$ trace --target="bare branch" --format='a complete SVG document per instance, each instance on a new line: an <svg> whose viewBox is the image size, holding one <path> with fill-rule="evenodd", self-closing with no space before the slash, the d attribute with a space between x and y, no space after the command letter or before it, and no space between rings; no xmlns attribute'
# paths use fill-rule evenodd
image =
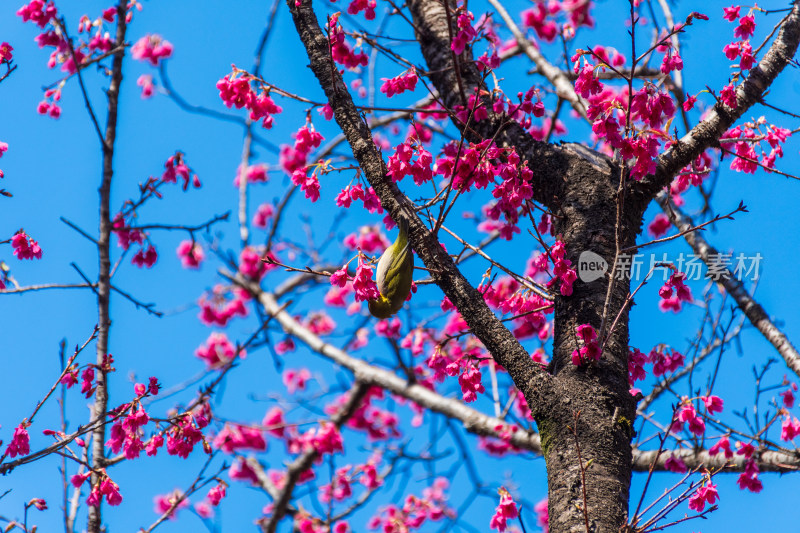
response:
<svg viewBox="0 0 800 533"><path fill-rule="evenodd" d="M770 318L764 309L748 292L741 281L737 279L728 268L724 266L724 271L717 281L734 299L751 322L774 347L783 358L787 365L796 375L800 376L800 354L786 336L775 324ZM691 218L679 209L665 194L661 193L657 196L656 200L679 231L684 231L695 226ZM683 236L698 256L708 265L714 257L719 257L719 252L707 242L700 232L688 232ZM719 269L722 265L715 264L714 267Z"/></svg>

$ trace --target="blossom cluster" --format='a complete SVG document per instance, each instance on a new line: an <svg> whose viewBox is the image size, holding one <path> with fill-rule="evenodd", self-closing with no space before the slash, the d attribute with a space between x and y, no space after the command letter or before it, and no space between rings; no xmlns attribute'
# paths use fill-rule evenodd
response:
<svg viewBox="0 0 800 533"><path fill-rule="evenodd" d="M577 366L581 366L593 361L598 361L601 356L601 350L598 341L597 333L591 325L584 324L576 327L576 334L581 343L580 348L573 351L571 357L573 365Z"/></svg>
<svg viewBox="0 0 800 533"><path fill-rule="evenodd" d="M60 64L62 71L68 74L75 74L83 65L102 57L114 48L114 42L105 25L114 22L117 11L115 7L106 8L99 17L91 18L87 15L81 16L78 28L78 34L87 34L72 40L67 40L65 31L60 26L59 13L52 0L31 0L17 11L17 15L25 22L32 22L42 31L35 39L40 48L53 48L48 61L48 68L54 68ZM38 104L37 109L39 113L54 118L60 118L61 109L58 103L67 77L55 86L45 90L45 99ZM157 50L157 56L151 53L149 57L167 57L171 54L172 48L166 41L161 42L159 36L153 36L155 44L149 48ZM136 43L132 49L132 55L136 58L140 58L144 47L140 43L150 37L144 37L141 41ZM0 60L11 59L11 47L5 48L6 43L0 46ZM129 2L127 16L130 21L133 6L138 2Z"/></svg>
<svg viewBox="0 0 800 533"><path fill-rule="evenodd" d="M671 275L669 279L659 290L659 295L661 299L659 302L659 308L663 311L669 310L676 312L681 310L683 302L691 303L693 300L690 288L685 283L686 274L682 272L676 272Z"/></svg>
<svg viewBox="0 0 800 533"><path fill-rule="evenodd" d="M132 57L137 60L149 62L153 66L158 66L161 60L171 57L173 50L173 45L159 35L155 34L150 34L142 37L132 46L131 51Z"/></svg>
<svg viewBox="0 0 800 533"><path fill-rule="evenodd" d="M769 172L775 168L776 160L784 155L783 146L792 132L788 129L768 124L765 117L761 116L757 120L737 126L727 131L722 137L720 141L725 150L732 153L733 157L730 166L731 170L752 174L760 167ZM732 145L732 149L726 148Z"/></svg>
<svg viewBox="0 0 800 533"><path fill-rule="evenodd" d="M647 377L647 373L644 367L647 364L652 364L652 374L657 377L674 372L685 365L685 356L679 352L673 349L669 349L662 346L657 346L646 355L637 348L632 348L629 353L628 361L629 383L632 387L636 381L643 380Z"/></svg>
<svg viewBox="0 0 800 533"><path fill-rule="evenodd" d="M360 182L355 185L348 185L336 196L335 201L336 205L340 207L349 208L353 201L362 201L364 209L371 213L383 213L383 209L373 187L364 188Z"/></svg>
<svg viewBox="0 0 800 533"><path fill-rule="evenodd" d="M36 241L22 230L19 230L11 239L11 245L13 249L13 253L19 260L32 259L42 259L42 251L37 241Z"/></svg>
<svg viewBox="0 0 800 533"><path fill-rule="evenodd" d="M338 22L340 13L336 13L330 16L327 27L331 53L333 60L351 70L357 69L360 66L366 66L370 60L368 56L364 51L357 53L347 44L344 30Z"/></svg>
<svg viewBox="0 0 800 533"><path fill-rule="evenodd" d="M448 516L452 516L454 511L447 506L447 496L445 491L449 488L449 482L446 478L440 477L435 479L431 487L424 489L421 497L413 495L407 496L401 506L390 504L385 507L368 521L367 528L372 529L378 529L386 533L398 533L420 528L428 521L438 521Z"/></svg>
<svg viewBox="0 0 800 533"><path fill-rule="evenodd" d="M553 42L560 33L559 28L564 27L564 37L574 36L574 31L583 26L590 28L594 27L594 20L591 15L590 11L593 6L593 2L585 1L550 1L548 2L538 2L532 7L523 11L521 15L524 28L532 28L538 38L549 43Z"/></svg>
<svg viewBox="0 0 800 533"><path fill-rule="evenodd" d="M158 258L157 249L149 239L149 235L136 227L135 220L137 216L136 207L144 202L147 198L154 197L160 198L162 194L159 190L164 183L177 183L179 176L183 181L182 187L185 192L190 184L197 189L201 186L199 179L185 163L184 156L180 151L169 157L164 165L165 169L160 179L149 177L145 184L140 186L141 198L138 202L127 201L124 208L113 217L111 231L117 236L118 246L127 251L132 244L138 244L139 248L130 261L136 266L150 268L155 264ZM202 259L202 249L198 245L192 246L190 240L188 245L179 246L178 253L186 267L197 267Z"/></svg>
<svg viewBox="0 0 800 533"><path fill-rule="evenodd" d="M274 103L267 89L263 88L258 92L254 91L251 85L254 78L245 72L237 69L233 66L233 72L225 76L216 83L220 98L228 108L234 107L238 109L245 108L250 111L249 118L254 121L261 120L263 128L270 129L273 124L273 116L282 112L282 108Z"/></svg>
<svg viewBox="0 0 800 533"><path fill-rule="evenodd" d="M203 295L198 302L200 309L199 317L200 321L206 325L213 325L221 327L225 327L232 318L237 316L245 318L248 314L246 304L251 298L250 294L245 290L240 288L229 289L221 285L216 285L213 289L210 294Z"/></svg>
<svg viewBox="0 0 800 533"><path fill-rule="evenodd" d="M281 146L279 158L280 164L284 171L290 176L293 183L305 193L305 197L315 203L320 197L320 184L315 169L309 177L307 170L307 159L310 152L320 146L323 136L315 130L312 123L308 122L293 135L295 142L293 147L286 145Z"/></svg>
<svg viewBox="0 0 800 533"><path fill-rule="evenodd" d="M498 505L495 510L495 514L490 518L490 528L502 533L506 531L508 526L508 520L512 520L518 517L519 513L518 509L509 492L502 487L499 492L500 496L500 500Z"/></svg>
<svg viewBox="0 0 800 533"><path fill-rule="evenodd" d="M382 78L383 83L380 88L380 92L384 93L389 98L407 91L412 91L415 89L418 78L416 71L413 67L402 74L390 79Z"/></svg>

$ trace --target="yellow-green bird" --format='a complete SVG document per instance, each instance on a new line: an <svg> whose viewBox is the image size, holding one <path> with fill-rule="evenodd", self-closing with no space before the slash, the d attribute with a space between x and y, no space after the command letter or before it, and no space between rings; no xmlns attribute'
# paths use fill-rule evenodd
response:
<svg viewBox="0 0 800 533"><path fill-rule="evenodd" d="M396 314L402 307L411 290L413 270L413 254L409 245L408 236L408 221L402 215L398 221L399 233L394 243L385 250L378 263L376 274L376 282L381 298L368 300L368 307L371 314L377 318L384 319Z"/></svg>

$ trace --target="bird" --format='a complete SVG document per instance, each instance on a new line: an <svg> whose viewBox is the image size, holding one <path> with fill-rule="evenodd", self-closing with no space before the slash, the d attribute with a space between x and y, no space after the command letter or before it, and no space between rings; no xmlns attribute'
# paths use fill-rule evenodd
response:
<svg viewBox="0 0 800 533"><path fill-rule="evenodd" d="M385 319L395 314L401 309L411 290L413 270L413 254L409 244L408 235L408 220L401 216L398 220L399 233L394 243L386 249L379 260L376 271L376 284L380 294L379 298L368 300L369 312L378 319Z"/></svg>

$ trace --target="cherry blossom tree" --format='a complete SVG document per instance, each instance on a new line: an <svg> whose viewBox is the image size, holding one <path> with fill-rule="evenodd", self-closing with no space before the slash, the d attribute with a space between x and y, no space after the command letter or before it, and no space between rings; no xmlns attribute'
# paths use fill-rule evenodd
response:
<svg viewBox="0 0 800 533"><path fill-rule="evenodd" d="M754 296L756 276L743 276L745 256L716 248L707 229L742 223L748 199L717 211L711 195L730 188L731 176L751 175L765 183L795 177L782 159L798 115L770 91L794 60L800 37L800 6L707 8L634 0L599 6L589 0L535 0L521 9L493 0L476 5L446 0L319 2L297 0L269 5L252 64L212 73L214 104L195 103L168 74L174 56L201 52L172 46L167 23L157 31L138 21L152 6L125 0L73 20L55 1L31 0L15 12L41 50L31 51L52 69L37 107L28 111L46 127L69 113L86 115L92 144L100 175L81 195L98 186L96 230L62 217L62 231L91 244L92 254L47 271L57 279L38 280L29 265L48 262L47 244L29 229L38 213L4 223L19 229L2 236L0 294L12 311L15 294L72 290L91 295L97 318L82 317L83 336L73 349L62 341L59 365L32 371L38 401L13 420L3 415L1 470L11 485L37 464L59 464L59 475L41 479L64 493L59 505L30 493L21 509L3 509L7 530L35 531L34 510L60 507L64 530L97 532L120 523L150 532L192 511L212 532L227 525L216 513L254 487L261 503L236 508L265 532L427 531L652 531L695 526L696 519L731 513L719 488L728 478L752 494L800 466L796 401L800 356L778 322ZM157 100L173 105L178 117L197 115L210 128L229 122L244 134L226 197L212 195L212 208L194 199L220 177L206 175L192 150L170 145L155 176L125 183L125 126ZM113 355L148 351L147 329L115 317L131 307L142 320L177 320L124 279L156 284L169 262L194 276L196 318L208 330L200 343L175 326L168 334L181 353L156 361L154 375L127 379L118 368L137 368L137 360ZM369 315L365 302L378 296L374 270L400 219L407 223L416 263L411 294L399 314L381 321ZM761 353L744 353L754 373L741 379L749 397L724 395L724 359L750 327L762 337ZM686 315L688 346L674 345L668 329L636 322L635 302L655 302L663 316ZM139 464L157 460L187 475L173 492L157 492L136 475ZM312 87L269 65L282 44L271 38L279 26L293 30L294 68L317 80ZM17 56L30 42L1 43L0 92L24 67ZM597 9L611 9L628 49L612 48L596 23ZM725 83L685 75L689 64L710 61L730 69ZM685 43L711 24L723 29L717 50L693 49ZM643 255L666 244L686 250L695 263L663 259L640 263ZM152 518L125 500L138 489L156 499ZM161 205L183 205L180 222L165 222L152 215ZM13 203L15 176L9 174L0 193ZM14 143L0 142L0 157L13 157ZM546 466L546 484L535 484L536 465ZM513 465L511 478L486 464ZM136 347L116 340L132 330ZM67 408L88 401L89 413Z"/></svg>

